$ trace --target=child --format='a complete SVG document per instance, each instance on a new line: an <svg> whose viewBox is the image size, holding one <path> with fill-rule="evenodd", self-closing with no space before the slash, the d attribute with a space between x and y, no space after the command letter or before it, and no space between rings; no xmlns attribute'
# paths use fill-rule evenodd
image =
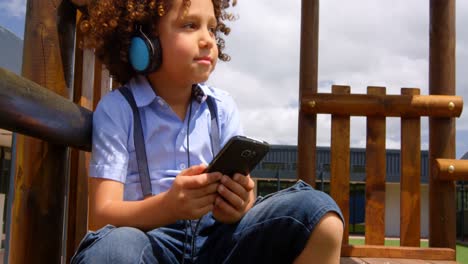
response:
<svg viewBox="0 0 468 264"><path fill-rule="evenodd" d="M112 76L130 90L138 108L137 117L121 92L115 90L102 98L94 114L93 147L90 169L90 227L97 232L87 233L71 263L309 263L313 260L322 263L338 263L343 229L342 217L338 207L326 194L316 191L300 180L295 186L262 198L254 199L254 183L250 176L237 174L231 177L218 173L202 173L215 154L216 150L233 136L242 134L237 108L233 100L227 93L203 84L214 69L218 58L227 61L230 57L222 52L224 43L220 33L228 34L230 30L223 21L233 19L226 9L232 5L229 0L97 0L88 4L89 12L79 24L85 35L84 46L94 48L96 54L107 66ZM146 168L150 176L150 195L145 195L140 159L136 150L134 118L140 117L148 163ZM212 140L212 130L219 132L219 147ZM209 109L210 99L216 107L215 111ZM216 115L217 124L212 123L211 115Z"/></svg>

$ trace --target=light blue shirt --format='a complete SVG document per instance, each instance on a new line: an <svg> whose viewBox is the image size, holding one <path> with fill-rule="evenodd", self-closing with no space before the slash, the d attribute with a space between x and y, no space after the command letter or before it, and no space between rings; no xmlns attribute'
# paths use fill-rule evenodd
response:
<svg viewBox="0 0 468 264"><path fill-rule="evenodd" d="M146 149L153 194L164 192L170 188L175 178L181 171L189 166L187 155L188 148L191 166L203 163L209 163L213 158L210 139L211 125L211 116L206 100L208 96L214 98L218 116L220 143L222 147L232 136L242 135L238 109L233 99L227 92L201 84L199 84L197 90L198 100L192 99L192 107L189 133L189 149L187 145L187 124L190 110L187 110L186 119L182 121L162 98L156 95L144 76L139 76L132 79L127 85L132 92L140 112ZM130 106L121 93L115 90L101 99L93 115L93 143L89 174L92 177L114 180L124 184L124 200L139 200L143 198L139 177L133 137L133 114Z"/></svg>

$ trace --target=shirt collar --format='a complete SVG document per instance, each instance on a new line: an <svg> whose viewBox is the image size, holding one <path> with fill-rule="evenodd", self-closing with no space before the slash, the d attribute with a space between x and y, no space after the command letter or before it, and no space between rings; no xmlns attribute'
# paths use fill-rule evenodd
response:
<svg viewBox="0 0 468 264"><path fill-rule="evenodd" d="M148 105L152 102L158 97L155 93L146 77L142 75L139 75L134 78L130 80L129 85L133 93L136 103L138 107L143 107ZM196 100L200 104L206 100L208 96L212 97L219 100L219 99L213 92L206 84L194 84L192 87L192 98Z"/></svg>

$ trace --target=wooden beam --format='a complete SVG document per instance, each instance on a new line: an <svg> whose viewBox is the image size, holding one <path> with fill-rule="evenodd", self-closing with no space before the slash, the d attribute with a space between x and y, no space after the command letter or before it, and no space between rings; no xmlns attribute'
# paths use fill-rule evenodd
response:
<svg viewBox="0 0 468 264"><path fill-rule="evenodd" d="M446 260L451 261L456 259L455 250L450 248L431 248L409 247L381 246L361 245L343 245L341 251L341 257L355 257L378 258L394 258L413 259L436 260Z"/></svg>
<svg viewBox="0 0 468 264"><path fill-rule="evenodd" d="M461 96L425 95L377 95L361 94L339 95L324 93L309 95L301 97L301 112L312 114L322 113L331 114L357 116L377 116L400 117L415 117L420 116L443 117L459 117L462 111L463 105L463 100Z"/></svg>
<svg viewBox="0 0 468 264"><path fill-rule="evenodd" d="M437 180L432 176L437 174L434 166L435 160L440 158L447 159L455 159L455 120L450 115L443 118L429 117L429 124L429 225L429 245L432 247L456 248L456 200L455 183L451 181L443 181ZM455 31L455 0L430 0L430 23L429 86L429 93L432 95L456 95L455 76L455 59L456 55L455 50L456 42Z"/></svg>
<svg viewBox="0 0 468 264"><path fill-rule="evenodd" d="M0 121L0 128L52 142L58 145L64 145L88 151L91 150L92 117L92 112L85 108L81 107L52 91L45 88L34 82L19 76L0 67Z"/></svg>
<svg viewBox="0 0 468 264"><path fill-rule="evenodd" d="M432 171L434 172L434 176L435 180L442 181L468 181L468 160L443 159L435 159L435 167Z"/></svg>
<svg viewBox="0 0 468 264"><path fill-rule="evenodd" d="M300 64L299 98L303 98L305 95L317 93L318 81L318 49L319 27L319 0L302 0L301 29ZM316 175L316 115L306 115L301 111L299 111L298 132L298 157L297 176L301 179L315 187Z"/></svg>

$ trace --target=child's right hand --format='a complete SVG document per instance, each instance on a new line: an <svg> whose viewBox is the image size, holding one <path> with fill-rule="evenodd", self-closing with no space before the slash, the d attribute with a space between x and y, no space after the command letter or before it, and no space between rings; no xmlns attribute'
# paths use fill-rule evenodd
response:
<svg viewBox="0 0 468 264"><path fill-rule="evenodd" d="M184 170L178 175L176 177L171 188L166 193L168 208L174 217L178 220L188 220L197 219L209 212L213 210L214 202L217 195L217 190L222 174L218 172L208 173L203 173L206 168L206 165L196 165Z"/></svg>

